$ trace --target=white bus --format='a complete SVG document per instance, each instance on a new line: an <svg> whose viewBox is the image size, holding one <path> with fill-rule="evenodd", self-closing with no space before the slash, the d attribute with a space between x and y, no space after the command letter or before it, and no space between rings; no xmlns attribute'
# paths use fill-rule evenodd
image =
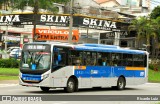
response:
<svg viewBox="0 0 160 104"><path fill-rule="evenodd" d="M42 91L49 91L50 88L64 88L66 92L70 92L78 91L78 89L83 88L106 87L110 87L115 86L117 89L122 90L124 89L126 85L134 85L143 84L147 82L148 78L148 56L149 56L148 52L139 50L124 49L117 46L108 45L92 44L81 44L73 45L66 43L58 43L37 42L33 43L28 43L24 45L22 52L20 67L20 75L19 77L20 85L27 86L40 87Z"/></svg>

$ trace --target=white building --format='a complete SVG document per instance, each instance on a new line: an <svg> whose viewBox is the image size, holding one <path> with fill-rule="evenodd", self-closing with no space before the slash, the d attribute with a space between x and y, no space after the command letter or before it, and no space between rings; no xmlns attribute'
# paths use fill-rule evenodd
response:
<svg viewBox="0 0 160 104"><path fill-rule="evenodd" d="M100 6L108 10L116 11L122 13L128 14L136 16L145 16L149 14L151 10L149 9L151 9L150 4L151 3L150 0L95 0L96 2L100 4Z"/></svg>

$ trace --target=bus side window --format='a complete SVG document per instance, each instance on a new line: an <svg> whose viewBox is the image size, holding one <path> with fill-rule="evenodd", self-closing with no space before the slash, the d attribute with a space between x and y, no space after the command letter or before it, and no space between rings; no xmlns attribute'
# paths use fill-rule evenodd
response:
<svg viewBox="0 0 160 104"><path fill-rule="evenodd" d="M83 53L84 52L80 51L71 50L69 56L69 60L68 58L69 62L69 65L83 65L83 59L82 61Z"/></svg>
<svg viewBox="0 0 160 104"><path fill-rule="evenodd" d="M96 52L92 52L91 55L91 60L90 65L95 66L97 62L97 53Z"/></svg>
<svg viewBox="0 0 160 104"><path fill-rule="evenodd" d="M91 56L90 52L86 52L86 56L84 56L85 58L84 57L85 63L85 65L90 65L91 57Z"/></svg>
<svg viewBox="0 0 160 104"><path fill-rule="evenodd" d="M102 66L106 66L110 64L106 62L109 60L107 56L108 53L98 53L97 57L98 63L97 61L97 65Z"/></svg>

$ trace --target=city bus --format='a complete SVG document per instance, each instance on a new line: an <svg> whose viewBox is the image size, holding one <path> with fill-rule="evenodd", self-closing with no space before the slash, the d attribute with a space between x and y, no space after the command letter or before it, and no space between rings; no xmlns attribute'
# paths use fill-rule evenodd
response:
<svg viewBox="0 0 160 104"><path fill-rule="evenodd" d="M127 49L117 46L113 45L91 44L74 44L55 42L49 42L51 43L43 42L34 42L32 43L28 43L23 46L20 65L19 83L23 86L39 87L43 91L48 91L53 88L64 88L65 91L70 93L75 92L82 88L96 88L113 87L121 90L125 89L126 85L137 85L146 83L148 79L148 60L149 54L147 51Z"/></svg>

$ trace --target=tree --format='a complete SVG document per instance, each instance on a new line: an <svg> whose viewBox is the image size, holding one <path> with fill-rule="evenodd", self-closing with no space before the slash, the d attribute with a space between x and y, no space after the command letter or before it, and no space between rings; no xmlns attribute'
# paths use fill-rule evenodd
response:
<svg viewBox="0 0 160 104"><path fill-rule="evenodd" d="M1 6L3 10L8 10L8 9L10 5L10 0L0 0L0 8Z"/></svg>
<svg viewBox="0 0 160 104"><path fill-rule="evenodd" d="M154 30L153 35L154 33L152 40L153 38L152 43L153 43L152 48L153 46L152 53L152 58L153 56L156 60L157 59L160 53L159 48L160 50L160 17L155 18L157 19L151 19L151 23L153 27Z"/></svg>
<svg viewBox="0 0 160 104"><path fill-rule="evenodd" d="M147 39L148 42L149 38L148 35L146 39L146 33L144 29L145 26L147 22L147 18L145 17L140 17L140 18L133 20L130 26L129 27L129 31L136 31L137 33L137 37L138 47L141 47L140 44L141 41L139 40ZM148 45L150 44L148 43L147 43Z"/></svg>
<svg viewBox="0 0 160 104"><path fill-rule="evenodd" d="M146 47L148 51L150 50L151 59L153 60L158 58L158 56L160 53L159 48L160 50L160 17L155 18L157 19L152 19L145 17L141 17L137 19L132 21L131 25L129 27L130 32L132 30L137 31L137 38L138 40L136 41L140 42L145 39L146 41Z"/></svg>
<svg viewBox="0 0 160 104"><path fill-rule="evenodd" d="M160 6L158 6L154 8L150 15L151 20L152 19L155 19L160 16L160 11L159 13L160 9Z"/></svg>
<svg viewBox="0 0 160 104"><path fill-rule="evenodd" d="M58 12L56 10L57 8L55 7L57 6L52 3L63 3L63 4L68 2L70 0L11 0L14 5L12 7L13 9L17 8L18 9L24 10L26 6L28 6L33 7L33 11L34 13L37 12L38 14L39 10L40 9L44 9L49 11L53 13L54 13Z"/></svg>

